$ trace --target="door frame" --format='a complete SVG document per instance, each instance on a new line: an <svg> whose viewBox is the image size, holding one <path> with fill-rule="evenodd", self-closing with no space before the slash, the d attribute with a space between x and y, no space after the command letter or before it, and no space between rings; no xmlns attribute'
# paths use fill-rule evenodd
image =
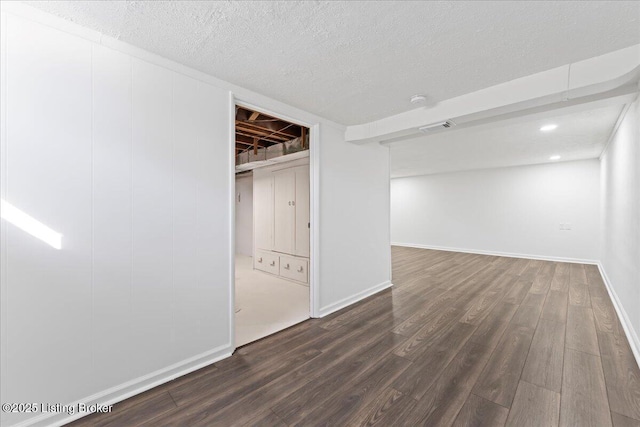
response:
<svg viewBox="0 0 640 427"><path fill-rule="evenodd" d="M230 216L229 220L230 226L229 246L230 250L230 263L229 268L230 282L229 287L230 339L232 350L236 349L235 336L235 263L236 259L235 242L236 236L235 203L236 192L235 183L235 128L236 106L240 106L285 120L309 128L309 140L310 224L309 285L309 317L314 318L319 317L319 237L320 233L319 214L320 210L319 173L320 155L319 157L320 124L307 121L290 114L257 105L237 94L230 92L229 107L230 114L229 123L229 160Z"/></svg>

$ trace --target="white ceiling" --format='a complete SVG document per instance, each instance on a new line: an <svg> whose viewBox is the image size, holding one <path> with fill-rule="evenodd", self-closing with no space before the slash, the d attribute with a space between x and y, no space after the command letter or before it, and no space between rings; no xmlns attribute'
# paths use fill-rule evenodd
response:
<svg viewBox="0 0 640 427"><path fill-rule="evenodd" d="M486 2L341 2L281 1L277 2L105 1L56 1L27 3L85 26L236 84L344 124L359 124L411 109L408 99L414 93L427 93L433 102L447 99L527 75L640 43L640 2L524 2L508 1Z"/></svg>
<svg viewBox="0 0 640 427"><path fill-rule="evenodd" d="M601 154L623 107L614 105L583 111L561 112L557 110L474 127L447 130L440 133L389 144L391 148L391 177L398 177L477 169L545 163L550 162L551 155L561 155L561 161L595 158ZM541 132L539 128L546 124L557 124L558 128L551 132Z"/></svg>

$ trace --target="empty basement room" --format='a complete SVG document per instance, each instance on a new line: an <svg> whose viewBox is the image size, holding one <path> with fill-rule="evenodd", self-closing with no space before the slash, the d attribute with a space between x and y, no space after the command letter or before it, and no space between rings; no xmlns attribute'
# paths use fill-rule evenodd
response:
<svg viewBox="0 0 640 427"><path fill-rule="evenodd" d="M0 374L1 426L489 426L640 427L640 2L506 1L360 1L1 1L0 6Z"/></svg>

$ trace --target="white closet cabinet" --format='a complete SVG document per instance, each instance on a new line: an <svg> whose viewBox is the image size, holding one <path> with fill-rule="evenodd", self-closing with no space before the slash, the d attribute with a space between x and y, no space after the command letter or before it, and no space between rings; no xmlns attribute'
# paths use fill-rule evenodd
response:
<svg viewBox="0 0 640 427"><path fill-rule="evenodd" d="M308 258L310 253L309 202L309 165L305 164L286 168L258 171L254 170L254 227L255 245L254 268L308 284Z"/></svg>
<svg viewBox="0 0 640 427"><path fill-rule="evenodd" d="M254 172L253 191L253 195L254 201L253 205L254 213L254 246L256 249L273 250L273 209L269 208L273 202L273 177L269 175L262 176Z"/></svg>
<svg viewBox="0 0 640 427"><path fill-rule="evenodd" d="M295 179L296 175L294 168L278 171L273 173L274 187L274 242L273 249L278 252L290 254L295 253L295 235L296 229L295 225L296 217L296 183Z"/></svg>

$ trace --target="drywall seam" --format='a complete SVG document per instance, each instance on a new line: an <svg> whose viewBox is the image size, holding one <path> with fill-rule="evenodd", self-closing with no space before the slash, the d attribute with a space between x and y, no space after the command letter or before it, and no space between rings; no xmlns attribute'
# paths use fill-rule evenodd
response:
<svg viewBox="0 0 640 427"><path fill-rule="evenodd" d="M617 295L602 263L598 261L597 265L606 287L609 295L626 336L637 364L640 368L640 339L637 333L634 329L630 320L626 312Z"/></svg>
<svg viewBox="0 0 640 427"><path fill-rule="evenodd" d="M389 288L393 286L392 281L386 281L370 288L360 292L354 295L350 296L319 309L318 317L324 317L362 300L379 292Z"/></svg>
<svg viewBox="0 0 640 427"><path fill-rule="evenodd" d="M570 263L589 264L596 265L600 262L598 260L582 259L575 258L557 257L541 255L514 253L494 251L489 251L473 249L460 248L444 247L410 243L406 243L392 242L391 245L396 246L425 249L453 252L458 252L475 254L506 257L549 261Z"/></svg>
<svg viewBox="0 0 640 427"><path fill-rule="evenodd" d="M148 374L76 401L70 405L77 408L79 403L90 405L94 404L111 405L170 381L176 378L205 367L230 356L233 351L231 344L227 343L221 346ZM83 417L91 414L76 411L72 416L65 413L52 413L29 419L14 425L14 427L49 426L61 426Z"/></svg>

